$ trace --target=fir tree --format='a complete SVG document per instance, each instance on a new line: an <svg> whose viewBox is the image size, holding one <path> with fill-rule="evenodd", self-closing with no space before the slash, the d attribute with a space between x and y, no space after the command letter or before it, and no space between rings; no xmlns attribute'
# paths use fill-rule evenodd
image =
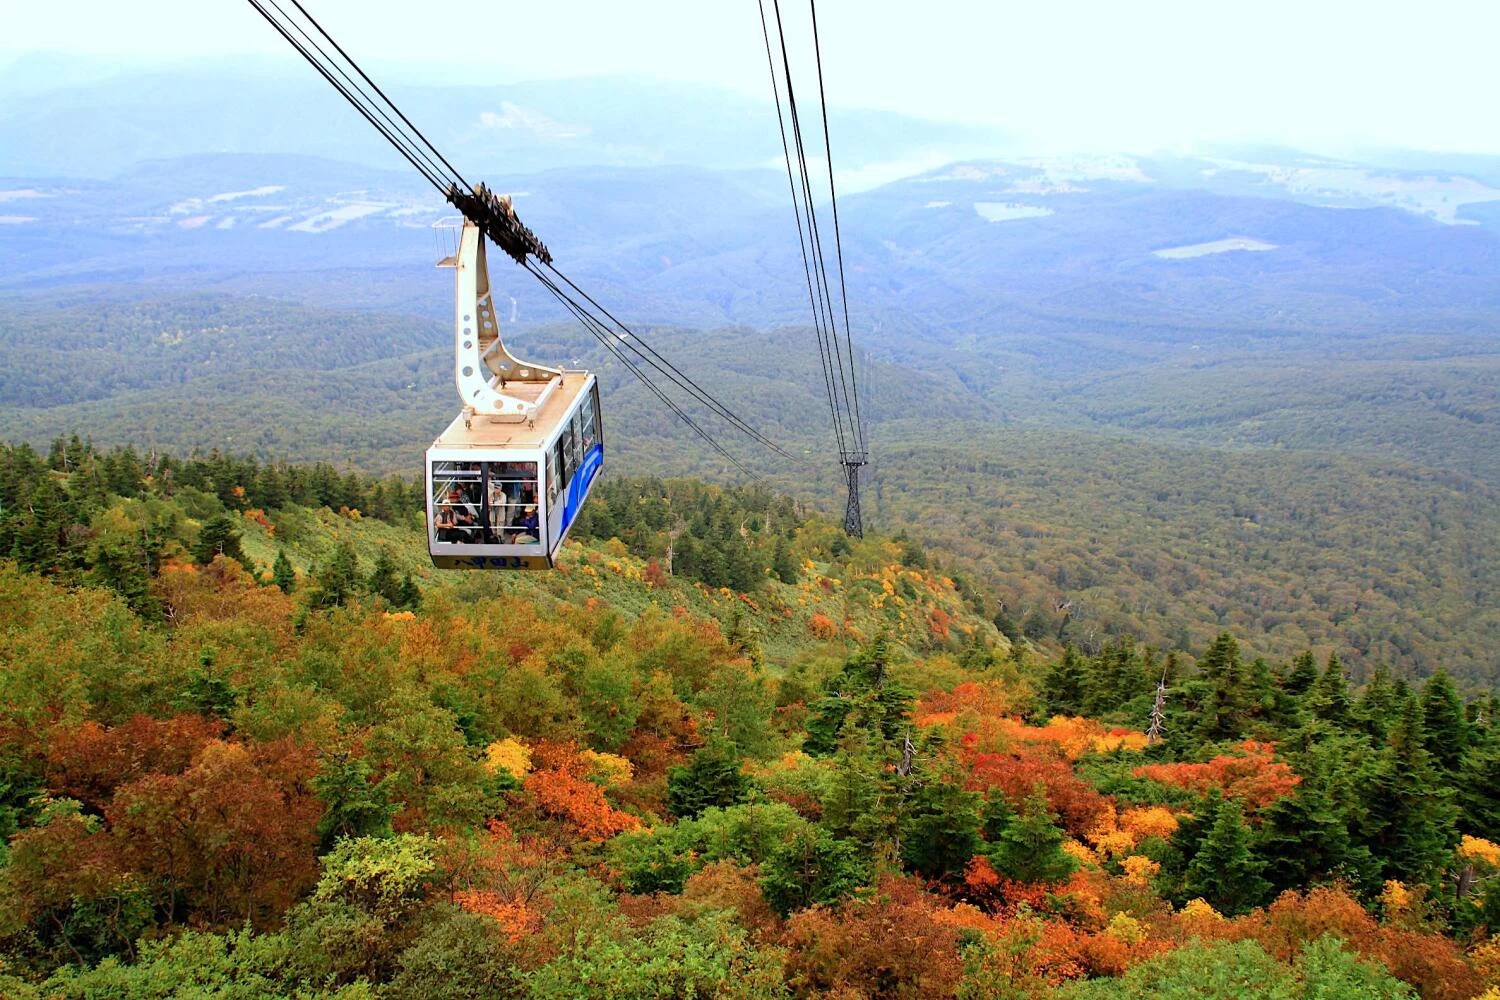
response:
<svg viewBox="0 0 1500 1000"><path fill-rule="evenodd" d="M1309 649L1295 658L1283 684L1284 690L1293 697L1302 697L1311 689L1318 679L1318 671L1313 653Z"/></svg>
<svg viewBox="0 0 1500 1000"><path fill-rule="evenodd" d="M1396 690L1384 666L1378 666L1363 690L1355 714L1362 729L1369 734L1377 744L1383 744L1387 738L1391 727L1399 717L1401 703L1398 699Z"/></svg>
<svg viewBox="0 0 1500 1000"><path fill-rule="evenodd" d="M355 594L359 586L359 578L356 553L352 543L346 540L340 543L328 560L315 571L310 599L314 607L330 607L342 605Z"/></svg>
<svg viewBox="0 0 1500 1000"><path fill-rule="evenodd" d="M420 607L422 600L422 594L420 588L414 581L409 571L403 577L398 592L399 600L395 602L398 607L414 610Z"/></svg>
<svg viewBox="0 0 1500 1000"><path fill-rule="evenodd" d="M694 818L711 806L727 807L747 800L754 788L754 782L741 771L742 761L733 744L723 738L715 738L693 754L686 766L674 767L668 772L667 791L667 805L672 814L679 818Z"/></svg>
<svg viewBox="0 0 1500 1000"><path fill-rule="evenodd" d="M1077 862L1062 849L1064 835L1048 805L1044 788L1038 785L1023 805L1021 811L1000 831L998 840L989 846L989 857L996 870L1017 881L1028 883L1054 883L1067 878L1077 866Z"/></svg>
<svg viewBox="0 0 1500 1000"><path fill-rule="evenodd" d="M272 582L284 593L290 594L294 590L296 583L296 575L295 570L284 549L279 549L272 568Z"/></svg>
<svg viewBox="0 0 1500 1000"><path fill-rule="evenodd" d="M1353 845L1345 818L1341 816L1327 790L1320 785L1304 781L1292 795L1277 800L1264 810L1254 852L1265 861L1264 874L1273 890L1304 889L1340 878L1347 879L1367 867L1368 852Z"/></svg>
<svg viewBox="0 0 1500 1000"><path fill-rule="evenodd" d="M371 572L366 585L370 592L383 598L389 606L399 606L401 595L401 585L396 575L395 564L388 549L382 547L377 556L375 565Z"/></svg>
<svg viewBox="0 0 1500 1000"><path fill-rule="evenodd" d="M772 564L772 571L781 582L787 584L795 584L800 577L800 572L796 561L785 539L779 538L776 543Z"/></svg>
<svg viewBox="0 0 1500 1000"><path fill-rule="evenodd" d="M1486 731L1483 737L1474 741L1465 751L1456 783L1457 800L1461 806L1459 825L1462 832L1493 841L1500 841L1500 738Z"/></svg>
<svg viewBox="0 0 1500 1000"><path fill-rule="evenodd" d="M1020 626L1003 606L995 614L993 622L998 631L1009 641L1013 644L1019 643L1022 637Z"/></svg>
<svg viewBox="0 0 1500 1000"><path fill-rule="evenodd" d="M392 835L391 819L398 807L390 801L389 786L397 775L389 775L378 783L371 783L372 769L364 759L347 753L334 753L323 757L319 772L312 780L312 788L325 804L325 810L317 829L323 851L329 850L337 839L347 837L388 837Z"/></svg>
<svg viewBox="0 0 1500 1000"><path fill-rule="evenodd" d="M1251 715L1265 721L1277 715L1278 702L1275 681L1269 664L1264 658L1258 657L1250 665L1248 672L1248 697Z"/></svg>
<svg viewBox="0 0 1500 1000"><path fill-rule="evenodd" d="M877 806L888 783L888 774L884 761L871 751L865 733L854 729L840 741L837 753L832 757L829 776L821 798L822 826L835 836L869 846L875 843L886 823Z"/></svg>
<svg viewBox="0 0 1500 1000"><path fill-rule="evenodd" d="M1308 694L1307 704L1316 717L1340 726L1347 726L1350 721L1350 699L1347 680L1341 663L1336 654L1331 653L1324 670Z"/></svg>
<svg viewBox="0 0 1500 1000"><path fill-rule="evenodd" d="M1242 738L1254 704L1248 690L1246 673L1241 662L1238 644L1229 632L1219 634L1200 662L1201 683L1208 687L1199 706L1195 733L1201 741L1213 742Z"/></svg>
<svg viewBox="0 0 1500 1000"><path fill-rule="evenodd" d="M266 510L275 510L286 506L291 500L289 483L283 470L273 465L267 465L261 469L256 479L254 489L255 503Z"/></svg>
<svg viewBox="0 0 1500 1000"><path fill-rule="evenodd" d="M871 871L867 860L868 852L857 844L835 838L827 830L807 829L780 845L763 864L760 884L767 903L784 918L799 909L819 903L835 903L870 881Z"/></svg>
<svg viewBox="0 0 1500 1000"><path fill-rule="evenodd" d="M1140 653L1132 640L1126 638L1111 642L1088 661L1082 714L1093 717L1116 711L1137 697L1148 694L1154 685L1155 679L1144 670Z"/></svg>
<svg viewBox="0 0 1500 1000"><path fill-rule="evenodd" d="M998 844L1005 832L1016 818L1016 814L1006 798L1000 791L994 790L990 794L984 806L981 818L981 830L985 841L990 844Z"/></svg>
<svg viewBox="0 0 1500 1000"><path fill-rule="evenodd" d="M222 555L251 569L241 547L241 537L234 518L227 514L220 514L207 521L200 531L198 539L193 548L194 562L201 566L208 566L217 556Z"/></svg>
<svg viewBox="0 0 1500 1000"><path fill-rule="evenodd" d="M120 496L134 498L140 496L144 488L145 468L132 445L111 453L104 462L101 470L106 487L110 492Z"/></svg>
<svg viewBox="0 0 1500 1000"><path fill-rule="evenodd" d="M1076 648L1070 644L1065 648L1062 659L1053 664L1043 678L1042 691L1049 714L1080 715L1083 710L1087 678L1087 664Z"/></svg>
<svg viewBox="0 0 1500 1000"><path fill-rule="evenodd" d="M1363 797L1366 821L1359 831L1362 840L1381 864L1386 877L1413 883L1428 882L1444 865L1455 837L1451 790L1445 787L1424 744L1421 708L1415 696L1408 696L1387 744L1367 776Z"/></svg>
<svg viewBox="0 0 1500 1000"><path fill-rule="evenodd" d="M47 474L18 506L19 513L10 523L11 555L23 569L45 573L63 568L67 546L67 528L73 521L68 517L69 497L54 477Z"/></svg>
<svg viewBox="0 0 1500 1000"><path fill-rule="evenodd" d="M1459 769L1468 739L1468 727L1464 714L1464 707L1456 689L1446 672L1441 667L1427 680L1422 692L1422 719L1424 734L1424 745L1439 767L1451 774Z"/></svg>
<svg viewBox="0 0 1500 1000"><path fill-rule="evenodd" d="M1262 901L1271 886L1263 876L1264 862L1255 857L1250 848L1251 832L1244 819L1242 807L1235 800L1222 800L1217 807L1212 824L1187 868L1184 884L1184 896L1203 898L1221 912L1234 915L1247 912Z"/></svg>
<svg viewBox="0 0 1500 1000"><path fill-rule="evenodd" d="M960 784L935 779L920 786L913 797L906 818L901 825L901 857L907 867L929 879L938 879L962 871L980 846L979 831L978 795L963 790Z"/></svg>

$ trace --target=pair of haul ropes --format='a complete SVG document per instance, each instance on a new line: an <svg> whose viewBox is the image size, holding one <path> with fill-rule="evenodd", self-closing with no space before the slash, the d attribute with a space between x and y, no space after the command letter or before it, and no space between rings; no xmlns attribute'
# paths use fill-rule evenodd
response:
<svg viewBox="0 0 1500 1000"><path fill-rule="evenodd" d="M462 409L426 452L425 473L429 552L438 568L549 569L604 465L604 432L596 374L518 359L505 345L493 302L486 247L493 245L530 273L677 418L741 473L753 475L656 380L661 379L740 433L785 459L793 458L687 376L556 268L550 250L517 216L510 198L468 182L297 0L248 0L252 7L462 215L437 225L453 234L452 252L437 263L455 272L454 375ZM858 472L868 459L854 373L831 162L827 161L843 322L842 344L816 214L778 0L773 0L773 17L782 52L779 75L764 7L760 12L830 411L849 488L846 530L860 535ZM826 107L821 117L825 154L828 136ZM791 143L781 97L787 97ZM822 66L818 55L818 85L822 103ZM811 6L815 49L817 11Z"/></svg>

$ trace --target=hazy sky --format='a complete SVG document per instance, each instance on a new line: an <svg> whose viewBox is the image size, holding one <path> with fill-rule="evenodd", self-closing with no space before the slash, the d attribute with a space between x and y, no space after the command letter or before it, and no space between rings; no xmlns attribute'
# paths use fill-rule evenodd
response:
<svg viewBox="0 0 1500 1000"><path fill-rule="evenodd" d="M1255 139L1333 150L1366 144L1500 153L1500 117L1493 109L1500 87L1500 0L1029 0L825 0L819 8L829 102L999 125L1053 147L1145 149L1204 140ZM479 81L623 72L712 82L762 96L769 88L755 0L569 0L446 6L403 0L303 0L340 42L362 61L413 60ZM164 62L234 53L264 53L299 69L289 48L242 0L70 0L65 5L11 2L0 16L0 46L14 54L43 50L115 55ZM798 0L781 0L796 34L805 35L806 6Z"/></svg>

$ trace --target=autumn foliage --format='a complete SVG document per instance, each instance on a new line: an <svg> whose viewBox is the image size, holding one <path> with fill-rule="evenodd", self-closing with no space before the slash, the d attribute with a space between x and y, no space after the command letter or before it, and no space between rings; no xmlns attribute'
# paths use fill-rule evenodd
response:
<svg viewBox="0 0 1500 1000"><path fill-rule="evenodd" d="M571 747L548 745L537 751L537 758L544 763L525 778L524 788L535 800L540 812L569 824L584 840L600 842L618 834L640 828L641 824L637 817L613 808L609 803L601 786L586 778L592 761Z"/></svg>
<svg viewBox="0 0 1500 1000"><path fill-rule="evenodd" d="M1219 755L1204 763L1151 764L1137 767L1134 772L1136 776L1201 793L1214 788L1226 797L1240 800L1249 810L1261 809L1278 799L1291 794L1301 779L1286 763L1274 759L1274 746L1247 740L1234 755Z"/></svg>
<svg viewBox="0 0 1500 1000"><path fill-rule="evenodd" d="M407 530L375 512L381 497L321 473L326 510L285 509L270 500L278 486L205 461L182 505L117 471L135 493L98 497L72 543L17 513L12 479L1 478L0 592L0 996L132 996L197 990L205 996L652 997L1028 1000L1056 995L1113 996L1114 978L1231 945L1289 971L1319 939L1373 964L1356 971L1448 1000L1500 985L1497 928L1499 705L1432 683L1351 689L1337 665L1249 663L1223 636L1195 662L1110 638L1101 650L1051 650L1058 629L977 614L995 599L911 542L849 538L767 493L612 484L608 519L593 500L556 574L454 581L405 559L422 586L420 606L395 613L354 584L335 602L316 598L324 555ZM208 518L242 534L250 564L287 546L299 565L285 592L226 556L188 560ZM708 583L720 550L749 553L770 524L779 567L731 587ZM1147 743L1143 730L1157 684L1164 684L1168 739ZM38 504L72 473L50 466L27 496ZM666 546L690 537L697 554L665 573Z"/></svg>

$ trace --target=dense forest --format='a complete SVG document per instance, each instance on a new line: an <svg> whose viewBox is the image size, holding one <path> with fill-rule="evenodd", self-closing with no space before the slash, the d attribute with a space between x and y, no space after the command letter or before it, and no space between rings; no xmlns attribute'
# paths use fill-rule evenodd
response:
<svg viewBox="0 0 1500 1000"><path fill-rule="evenodd" d="M689 480L613 479L599 487L557 572L527 576L446 574L424 565L418 489L409 481L213 454L184 458L65 439L38 453L23 445L0 450L0 990L6 997L965 997L1438 997L1500 996L1500 702L1437 671L1421 682L1379 671L1352 684L1341 651L1279 655L1229 628L1183 648L1110 634L1075 643L1077 624L1038 630L944 551L901 536L846 540L831 521L766 488L718 488Z"/></svg>
<svg viewBox="0 0 1500 1000"><path fill-rule="evenodd" d="M1461 684L1494 685L1500 630L1500 491L1493 344L1475 334L1366 333L1330 344L1325 336L1204 331L1192 350L1144 330L1057 331L1040 338L1007 328L898 350L883 347L862 366L861 385L873 448L866 493L868 521L937 549L982 592L989 618L1002 609L1036 641L1073 642L1091 652L1126 634L1163 648L1201 649L1226 628L1268 656L1339 653L1358 683L1382 666L1411 681L1445 667ZM451 416L449 366L434 319L312 309L289 302L229 297L143 298L94 309L60 292L53 299L0 304L1 423L44 453L57 433L84 427L100 444L187 454L212 447L272 464L287 456L334 463L339 475L420 472L420 450ZM809 330L638 330L717 396L802 460L774 461L707 416L703 422L774 489L828 511L841 486L818 418L820 382ZM607 471L727 483L746 478L707 449L575 327L512 325L517 347L533 358L598 367L605 404ZM151 363L119 365L121 355Z"/></svg>

